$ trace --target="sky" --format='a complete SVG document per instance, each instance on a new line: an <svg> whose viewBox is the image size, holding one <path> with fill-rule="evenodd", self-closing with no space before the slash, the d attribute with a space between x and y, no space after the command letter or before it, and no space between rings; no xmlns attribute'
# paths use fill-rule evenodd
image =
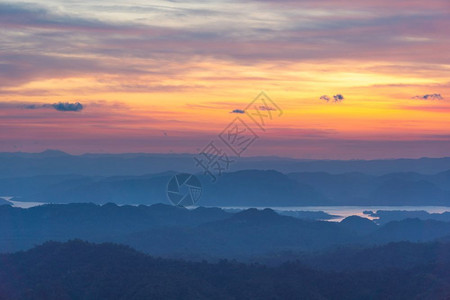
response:
<svg viewBox="0 0 450 300"><path fill-rule="evenodd" d="M58 149L74 154L136 152L163 153L199 153L213 140L225 151L230 151L230 129L256 136L239 155L246 156L282 156L310 159L360 159L450 156L450 0L371 0L351 1L347 0L181 1L70 1L42 0L22 2L0 2L0 147L0 151L38 152L47 149ZM246 138L236 139L245 145Z"/></svg>

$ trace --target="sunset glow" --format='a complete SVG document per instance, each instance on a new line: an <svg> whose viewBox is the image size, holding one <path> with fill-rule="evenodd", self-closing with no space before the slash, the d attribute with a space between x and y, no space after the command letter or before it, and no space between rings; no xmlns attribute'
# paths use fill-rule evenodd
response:
<svg viewBox="0 0 450 300"><path fill-rule="evenodd" d="M42 151L49 148L75 153L98 152L156 152L195 153L227 126L237 116L231 111L244 108L263 90L284 110L282 117L273 119L265 132L258 132L260 138L245 155L272 155L302 158L358 159L432 156L448 156L450 146L450 2L446 0L412 1L318 1L213 1L207 2L131 1L125 4L113 1L89 4L69 1L43 0L27 2L0 2L0 151ZM49 105L60 103L82 103L81 111L60 111ZM343 100L334 102L334 95L343 95Z"/></svg>

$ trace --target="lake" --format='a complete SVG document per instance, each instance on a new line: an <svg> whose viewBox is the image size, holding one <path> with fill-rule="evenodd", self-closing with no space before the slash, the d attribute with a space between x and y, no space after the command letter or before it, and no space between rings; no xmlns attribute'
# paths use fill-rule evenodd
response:
<svg viewBox="0 0 450 300"><path fill-rule="evenodd" d="M10 196L0 196L0 198L5 200L11 203L13 207L26 208L28 208L43 205L47 203L33 202L26 202L16 201L10 200L14 198Z"/></svg>

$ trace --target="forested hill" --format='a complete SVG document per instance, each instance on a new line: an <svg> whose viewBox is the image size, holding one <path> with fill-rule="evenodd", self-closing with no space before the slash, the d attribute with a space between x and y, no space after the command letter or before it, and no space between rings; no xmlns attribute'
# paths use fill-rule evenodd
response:
<svg viewBox="0 0 450 300"><path fill-rule="evenodd" d="M235 213L230 213L218 208L207 208L201 207L191 210L183 208L160 204L149 206L120 206L113 204L100 205L79 203L63 205L46 205L25 209L17 208L6 205L0 206L0 252L11 252L29 249L48 240L65 241L72 239L79 239L95 242L113 242L127 245L149 254L180 257L193 255L220 258L233 258L242 256L261 255L272 252L287 251L313 251L338 246L354 244L362 245L385 244L390 242L403 241L425 242L450 238L450 222L428 219L412 219L403 214L401 219L378 225L367 219L355 216L346 218L341 222L333 222L317 221L280 215L270 209L258 210L254 208Z"/></svg>
<svg viewBox="0 0 450 300"><path fill-rule="evenodd" d="M0 299L7 299L188 299L384 299L410 299L419 297L425 299L442 299L450 296L450 265L435 265L431 264L411 269L387 269L376 271L354 272L328 272L311 270L297 263L287 263L277 267L268 267L261 265L249 265L226 261L221 261L217 264L188 262L153 258L137 252L127 247L110 244L95 245L79 241L73 241L66 243L50 242L28 251L0 256Z"/></svg>

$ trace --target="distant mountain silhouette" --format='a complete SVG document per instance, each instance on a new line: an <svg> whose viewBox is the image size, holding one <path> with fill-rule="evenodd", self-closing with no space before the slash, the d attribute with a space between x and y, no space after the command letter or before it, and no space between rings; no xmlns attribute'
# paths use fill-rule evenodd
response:
<svg viewBox="0 0 450 300"><path fill-rule="evenodd" d="M369 198L378 205L392 205L392 203L411 205L423 205L425 202L428 205L450 205L450 192L442 190L434 184L424 180L416 181L410 181L403 179L392 179L383 182L370 194Z"/></svg>
<svg viewBox="0 0 450 300"><path fill-rule="evenodd" d="M378 228L377 224L376 224L372 221L366 218L358 217L360 216L351 216L344 219L340 222L341 225L358 234L359 235L366 235L371 233L377 230Z"/></svg>
<svg viewBox="0 0 450 300"><path fill-rule="evenodd" d="M368 236L367 239L375 243L383 243L397 241L428 242L442 237L450 235L450 223L431 220L409 219L390 222L385 225L380 227L380 229Z"/></svg>
<svg viewBox="0 0 450 300"><path fill-rule="evenodd" d="M183 256L187 254L200 254L206 257L236 257L244 255L255 255L264 253L289 249L304 250L308 251L328 247L339 244L355 241L356 236L346 229L341 227L338 223L306 221L295 218L279 215L269 209L263 210L249 209L225 219L211 222L207 222L194 227L170 228L161 229L155 228L145 231L115 237L111 241L129 245L139 250L157 255L163 255L170 253L174 256Z"/></svg>
<svg viewBox="0 0 450 300"><path fill-rule="evenodd" d="M191 211L186 209L162 204L150 206L118 206L112 203L101 206L88 204L47 205L24 209L7 206L0 206L0 251L9 251L29 248L31 246L51 239L62 241L77 238L92 240L110 241L113 236L148 230L148 228L177 226L184 227L192 227L203 223L228 218L231 214L215 208L199 208Z"/></svg>
<svg viewBox="0 0 450 300"><path fill-rule="evenodd" d="M290 177L299 182L307 184L311 186L319 192L325 195L335 205L345 205L343 203L351 205L364 205L370 202L368 198L368 191L371 191L376 185L376 176L359 173L332 174L324 172L303 172L301 173L292 173L287 175Z"/></svg>
<svg viewBox="0 0 450 300"><path fill-rule="evenodd" d="M142 153L70 155L57 150L48 150L40 153L25 153L21 152L11 153L0 153L0 177L15 177L45 175L65 175L76 174L88 176L99 176L130 175L137 176L164 172L174 170L185 172L196 173L200 171L195 165L191 154L150 154ZM254 169L264 170L271 169L284 173L301 172L327 172L333 174L360 172L373 175L381 175L396 172L414 172L426 174L433 174L450 170L450 158L393 159L389 160L306 160L267 156L269 157L242 157L235 163L231 165L231 171Z"/></svg>
<svg viewBox="0 0 450 300"><path fill-rule="evenodd" d="M296 181L281 173L276 171L245 170L231 173L227 173L222 176L217 184L208 184L208 180L203 180L205 184L202 200L205 205L218 206L249 206L253 207L276 206L328 205L331 204L328 199L309 185Z"/></svg>
<svg viewBox="0 0 450 300"><path fill-rule="evenodd" d="M450 236L450 223L426 220L410 219L388 223L382 226L377 226L367 219L351 217L339 222L331 222L304 220L292 217L279 215L270 209L261 210L250 209L237 213L229 213L217 208L206 208L202 207L192 210L161 204L149 206L118 206L112 203L101 206L90 204L69 204L67 205L47 205L25 209L16 208L8 206L0 206L0 252L23 250L48 240L64 241L77 238L95 242L114 242L129 245L139 250L156 255L184 257L194 256L213 257L240 257L285 251L316 251L344 245L364 245L383 244L395 241L429 241L441 239Z"/></svg>
<svg viewBox="0 0 450 300"><path fill-rule="evenodd" d="M377 205L396 206L405 205L414 206L418 205L427 206L431 205L450 206L450 177L448 172L431 175L412 173L395 173L379 176L352 173L335 175L326 173L297 173L285 174L271 170L244 170L236 172L224 173L216 183L211 183L209 177L203 174L197 175L203 184L203 192L199 204L206 206L232 206L255 207L342 205ZM112 202L119 204L143 204L168 203L166 192L168 182L175 172L162 173L137 176L114 176L110 177L71 175L45 175L29 177L0 178L0 194L17 196L14 200L50 203L65 203L88 202L101 204Z"/></svg>
<svg viewBox="0 0 450 300"><path fill-rule="evenodd" d="M299 182L306 183L313 187L316 191L326 196L336 205L385 205L389 206L396 205L437 205L450 206L450 178L446 172L433 175L425 175L411 172L401 173L393 173L380 176L376 176L359 173L334 174L322 173L292 173L287 175Z"/></svg>
<svg viewBox="0 0 450 300"><path fill-rule="evenodd" d="M20 178L0 180L0 187L4 186L4 189L10 193L16 192L17 201L26 201L50 203L66 203L89 202L102 204L112 202L120 204L151 204L167 202L166 189L167 183L172 176L168 173L163 174L139 176L135 177L123 176L109 177L105 178L99 177L82 177L78 176L71 178L68 176L42 176L30 178Z"/></svg>
<svg viewBox="0 0 450 300"><path fill-rule="evenodd" d="M36 153L38 157L43 158L47 158L64 157L70 157L71 155L59 150L49 149L46 150L42 152L38 153Z"/></svg>
<svg viewBox="0 0 450 300"><path fill-rule="evenodd" d="M119 176L105 178L99 177L42 176L29 178L17 178L0 180L0 192L19 196L14 200L50 203L65 203L88 202L102 204L110 202L121 204L143 204L168 203L166 192L168 182L175 173L163 173L154 175L136 176ZM205 175L198 176L202 182L203 192L200 204L207 206L290 206L315 205L325 205L331 203L326 198L309 185L298 182L281 173L274 171L266 171L250 170L224 174L220 181L216 184L211 183Z"/></svg>
<svg viewBox="0 0 450 300"><path fill-rule="evenodd" d="M410 211L402 210L380 210L370 213L369 215L376 218L377 224L385 224L393 221L397 221L406 219L411 218L417 218L423 220L433 220L446 222L450 222L450 212L436 213L429 213L425 211L421 210Z"/></svg>

